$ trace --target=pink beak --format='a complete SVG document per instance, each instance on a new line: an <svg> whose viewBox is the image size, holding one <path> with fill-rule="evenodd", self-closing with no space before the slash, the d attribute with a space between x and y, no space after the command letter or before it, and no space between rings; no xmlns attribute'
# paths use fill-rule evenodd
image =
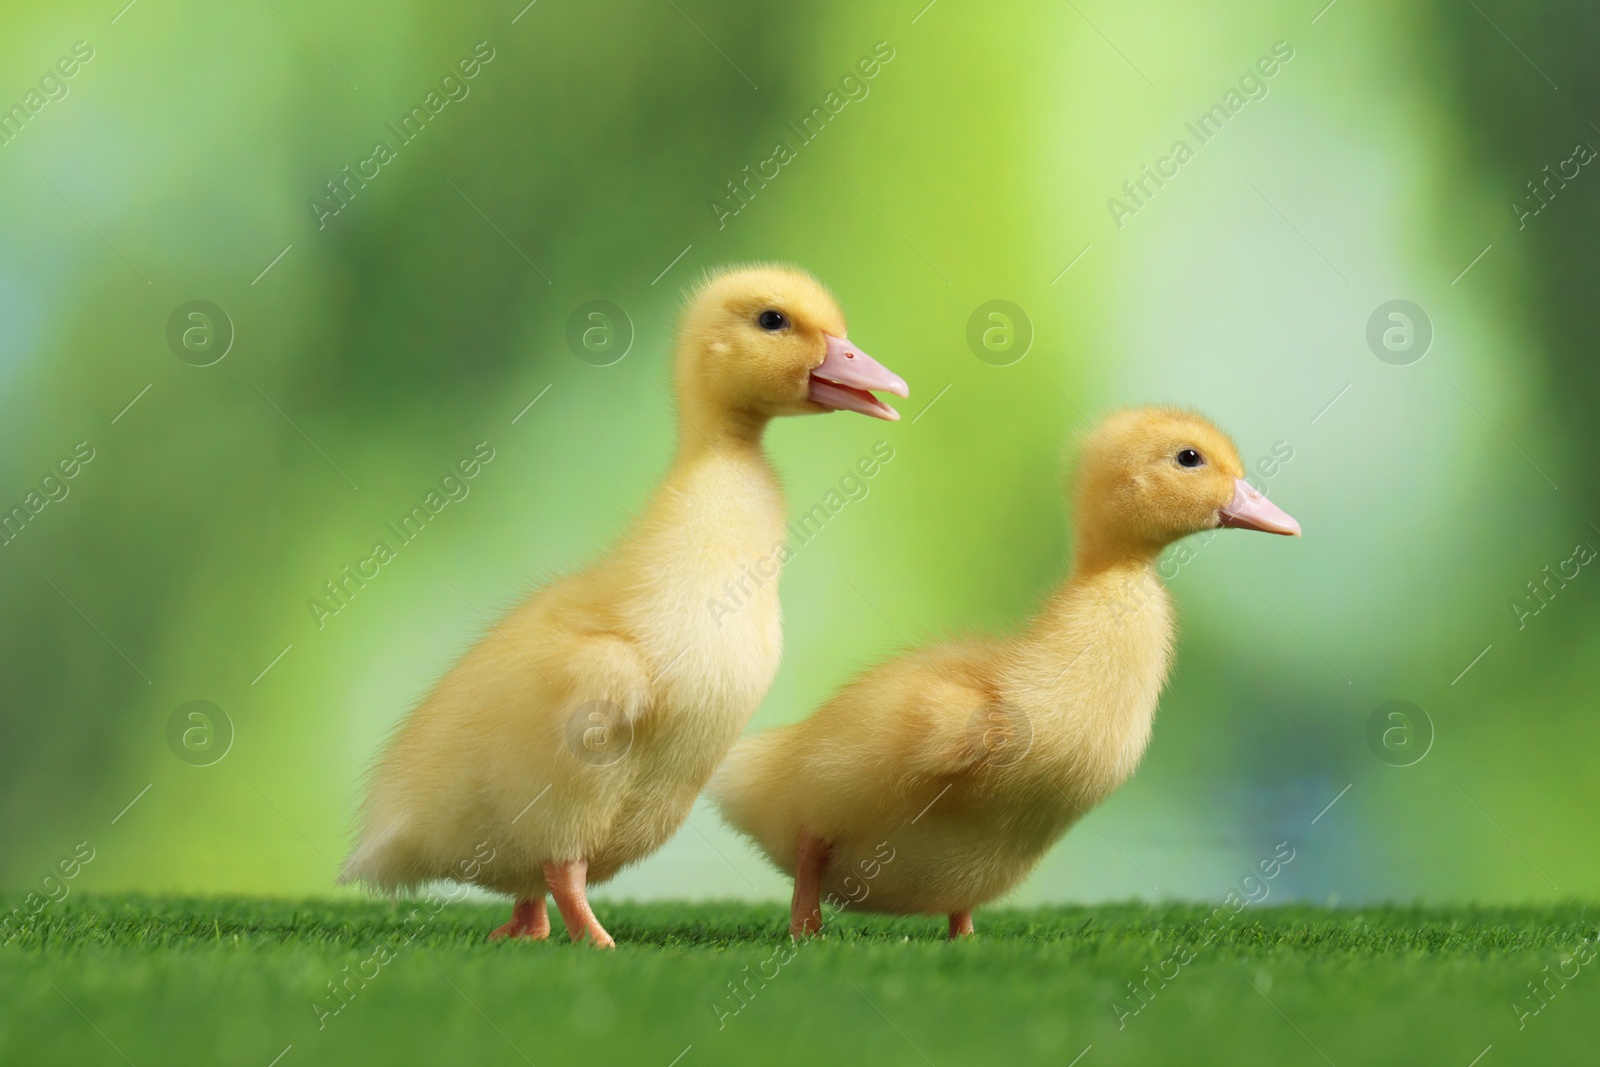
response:
<svg viewBox="0 0 1600 1067"><path fill-rule="evenodd" d="M828 335L824 361L811 372L809 383L809 400L831 410L848 410L891 421L900 419L898 412L872 395L871 390L887 391L904 398L910 394L903 380L843 338Z"/></svg>
<svg viewBox="0 0 1600 1067"><path fill-rule="evenodd" d="M1219 511L1219 525L1223 527L1246 529L1289 536L1300 536L1302 531L1298 522L1275 505L1243 479L1236 479L1235 492L1232 501Z"/></svg>

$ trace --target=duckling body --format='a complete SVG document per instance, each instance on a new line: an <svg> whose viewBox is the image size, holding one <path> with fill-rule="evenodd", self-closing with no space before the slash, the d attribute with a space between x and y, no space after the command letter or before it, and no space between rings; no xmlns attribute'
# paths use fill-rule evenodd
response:
<svg viewBox="0 0 1600 1067"><path fill-rule="evenodd" d="M630 534L607 561L555 582L500 623L451 670L401 730L383 759L369 803L368 825L397 825L381 850L364 863L361 873L382 885L404 885L450 876L478 842L489 841L497 857L483 868L480 885L507 892L543 887L525 882L527 869L552 856L584 854L590 883L600 882L659 847L681 824L696 795L772 682L781 657L781 620L775 582L762 587L719 627L704 605L737 576L739 565L783 538L783 511L776 477L759 455L730 462L708 450L675 468Z"/></svg>
<svg viewBox="0 0 1600 1067"><path fill-rule="evenodd" d="M758 736L738 749L714 788L732 822L792 875L801 826L829 842L829 859L820 892L848 902L865 886L868 896L854 906L887 913L934 914L968 911L1010 892L1081 815L1111 794L1133 773L1149 741L1159 693L1170 665L1173 629L1171 608L1163 591L1121 627L1116 626L1125 573L1117 569L1073 580L1056 596L1030 632L1014 640L942 645L893 660L833 699L808 720ZM746 809L733 800L757 787L752 778L777 789ZM885 841L895 855L867 882L862 867L883 858Z"/></svg>
<svg viewBox="0 0 1600 1067"><path fill-rule="evenodd" d="M1112 419L1089 444L1079 485L1079 539L1072 574L1022 633L1010 638L948 643L896 657L849 685L809 719L741 741L717 774L711 788L725 817L797 882L791 929L801 935L819 927L818 898L826 897L864 911L950 915L952 935L971 932L971 911L1015 888L1063 833L1131 776L1147 747L1160 692L1171 664L1175 630L1171 602L1151 563L1161 546L1178 536L1216 526L1244 483L1233 445L1208 422L1167 409L1144 409ZM1162 469L1191 443L1202 445L1215 466L1203 479Z"/></svg>
<svg viewBox="0 0 1600 1067"><path fill-rule="evenodd" d="M585 890L659 848L682 825L696 797L763 697L779 665L782 641L777 581L749 582L749 562L770 556L785 539L782 491L760 445L768 417L838 407L810 400L810 379L842 345L843 324L826 293L804 274L767 269L713 279L688 312L679 358L681 441L673 466L631 529L604 560L547 586L489 630L400 727L372 774L358 844L342 875L389 891L440 878L467 881L517 898L513 919L495 934L543 938L550 929L543 898L552 893L574 938L613 943L588 906ZM904 390L904 384L849 345L851 365L821 388L850 390L857 410L871 407L867 386ZM746 337L752 317L784 308L784 328ZM743 578L739 607L730 613L709 608Z"/></svg>

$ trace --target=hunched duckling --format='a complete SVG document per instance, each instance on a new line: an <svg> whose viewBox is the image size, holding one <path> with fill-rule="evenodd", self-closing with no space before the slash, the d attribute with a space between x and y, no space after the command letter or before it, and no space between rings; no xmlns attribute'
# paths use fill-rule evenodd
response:
<svg viewBox="0 0 1600 1067"><path fill-rule="evenodd" d="M513 918L490 936L544 939L551 930L544 896L553 895L572 940L614 945L588 904L585 890L655 851L682 825L697 795L765 695L780 662L781 628L776 582L762 583L732 616L706 609L753 559L766 557L786 539L781 486L761 447L764 428L773 417L846 409L893 421L899 415L870 390L908 395L905 383L848 341L844 316L826 289L806 273L782 267L755 267L711 276L693 293L683 314L675 360L679 448L665 479L620 542L599 563L549 584L491 628L398 728L375 767L359 818L358 842L340 877L391 892L435 879L465 881L514 897Z"/></svg>
<svg viewBox="0 0 1600 1067"><path fill-rule="evenodd" d="M1300 526L1244 480L1245 469L1231 440L1208 420L1181 410L1151 407L1116 412L1086 436L1074 484L1075 540L1071 574L1022 633L1010 638L947 643L899 655L855 680L806 720L741 741L715 776L710 790L726 819L794 880L790 932L797 937L820 929L822 895L864 911L948 915L951 938L972 933L972 910L1013 889L1081 815L1103 800L1131 775L1145 751L1174 643L1173 611L1152 563L1166 545L1187 535L1222 526L1299 536Z"/></svg>

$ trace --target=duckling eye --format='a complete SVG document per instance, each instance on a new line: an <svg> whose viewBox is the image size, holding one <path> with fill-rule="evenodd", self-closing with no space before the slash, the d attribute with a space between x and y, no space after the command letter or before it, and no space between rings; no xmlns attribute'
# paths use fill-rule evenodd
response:
<svg viewBox="0 0 1600 1067"><path fill-rule="evenodd" d="M788 324L787 318L781 312L771 309L762 312L758 317L758 324L762 329L773 332L784 329Z"/></svg>
<svg viewBox="0 0 1600 1067"><path fill-rule="evenodd" d="M1197 451L1191 448L1187 448L1180 451L1176 456L1176 460L1179 465L1186 468L1194 468L1203 465L1203 459Z"/></svg>

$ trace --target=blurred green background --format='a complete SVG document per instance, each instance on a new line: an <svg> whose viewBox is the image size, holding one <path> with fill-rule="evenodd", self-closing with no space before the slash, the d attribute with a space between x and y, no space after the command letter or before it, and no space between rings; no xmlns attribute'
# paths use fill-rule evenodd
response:
<svg viewBox="0 0 1600 1067"><path fill-rule="evenodd" d="M26 890L87 840L80 888L329 894L362 774L386 732L485 626L535 582L601 552L664 471L672 446L669 363L675 308L699 271L742 260L789 260L817 273L842 299L855 341L912 383L898 425L842 415L777 423L768 440L796 511L822 498L880 440L895 455L784 574L787 658L753 729L803 717L846 678L910 640L1016 626L1063 574L1070 542L1057 483L1064 441L1118 403L1175 402L1202 409L1234 434L1246 461L1291 451L1266 486L1307 529L1300 542L1229 533L1193 548L1170 582L1183 617L1180 656L1146 761L1132 782L1056 849L1014 902L1219 897L1280 839L1299 850L1276 892L1305 899L1550 900L1600 892L1591 832L1599 581L1585 565L1520 624L1511 602L1584 543L1600 546L1592 342L1598 178L1585 165L1533 193L1583 143L1598 145L1592 6L1467 2L980 5L953 0L764 6L708 1L352 4L8 3L0 40L0 108L12 109L0 154L0 509L24 508L0 548L0 798L7 835L0 884ZM670 846L602 890L613 897L782 898L785 886L702 805ZM496 458L376 577L320 628L308 604L481 441ZM624 308L635 337L625 359L604 367L577 358L566 339L574 309L599 298ZM1395 298L1420 306L1433 334L1423 359L1395 366L1368 346L1368 318ZM966 340L973 312L993 299L1021 307L1032 344L980 358ZM1276 47L1293 51L1203 146L1189 128ZM212 751L179 759L168 720L194 699L220 707ZM168 342L169 319L195 299L223 308L207 356ZM1138 204L1122 190L1183 139L1194 156ZM379 140L394 153L334 216L326 185L370 159ZM726 189L784 141L795 157L739 206ZM1372 716L1391 699L1421 707L1397 734L1369 742ZM390 129L433 92L445 101L411 142ZM809 144L791 126L820 106L831 118ZM474 50L492 57L461 84L441 81ZM892 55L871 79L841 83L874 50ZM71 480L46 479L77 448Z"/></svg>

